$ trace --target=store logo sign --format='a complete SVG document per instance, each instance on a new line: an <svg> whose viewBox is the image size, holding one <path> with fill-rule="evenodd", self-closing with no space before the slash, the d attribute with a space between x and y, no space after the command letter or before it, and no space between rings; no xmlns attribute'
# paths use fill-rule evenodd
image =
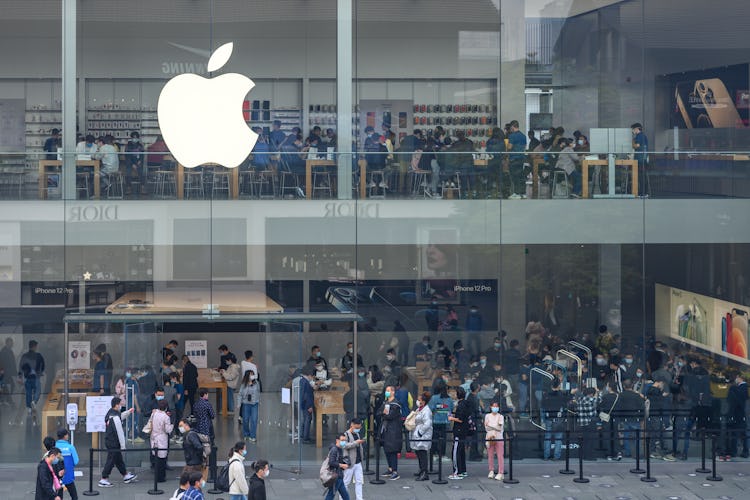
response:
<svg viewBox="0 0 750 500"><path fill-rule="evenodd" d="M118 209L118 205L80 205L70 207L67 218L67 222L102 222L119 220Z"/></svg>
<svg viewBox="0 0 750 500"><path fill-rule="evenodd" d="M237 73L227 73L214 78L205 78L193 73L186 73L175 77L167 82L160 94L157 108L159 124L164 140L175 159L186 168L193 168L206 163L215 163L230 168L238 167L248 157L259 136L249 128L243 116L242 104L246 95L254 86L253 81L245 76ZM227 63L232 53L233 43L227 43L218 48L210 57L207 67L208 72L218 71Z"/></svg>

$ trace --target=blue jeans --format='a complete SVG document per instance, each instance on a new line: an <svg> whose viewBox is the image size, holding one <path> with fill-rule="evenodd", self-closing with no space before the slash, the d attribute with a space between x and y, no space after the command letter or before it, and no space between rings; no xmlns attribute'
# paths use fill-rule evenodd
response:
<svg viewBox="0 0 750 500"><path fill-rule="evenodd" d="M238 494L232 494L229 496L230 500L247 500L247 496L246 495Z"/></svg>
<svg viewBox="0 0 750 500"><path fill-rule="evenodd" d="M623 437L624 444L623 445L623 451L625 456L631 456L631 444L633 447L635 446L636 430L641 428L640 422L634 421L626 421L622 423Z"/></svg>
<svg viewBox="0 0 750 500"><path fill-rule="evenodd" d="M524 381L519 381L518 386L519 412L523 413L527 413L529 411L528 404L529 390L528 383Z"/></svg>
<svg viewBox="0 0 750 500"><path fill-rule="evenodd" d="M336 481L332 487L328 489L327 496L326 494L325 500L333 500L337 491L340 495L342 500L350 500L350 498L346 487L343 481L343 471L339 470L339 475Z"/></svg>
<svg viewBox="0 0 750 500"><path fill-rule="evenodd" d="M228 399L227 404L227 408L228 412L234 412L235 408L234 407L234 391L231 387L227 387L227 397Z"/></svg>
<svg viewBox="0 0 750 500"><path fill-rule="evenodd" d="M35 404L39 401L41 392L41 381L39 376L25 379L24 386L25 386L26 402L26 407L31 408L32 400Z"/></svg>
<svg viewBox="0 0 750 500"><path fill-rule="evenodd" d="M258 403L253 404L243 403L241 406L242 415L243 437L249 437L255 439L256 437L258 414Z"/></svg>
<svg viewBox="0 0 750 500"><path fill-rule="evenodd" d="M581 195L582 191L582 173L575 168L572 173L568 176L572 183L573 184L572 189L573 194Z"/></svg>
<svg viewBox="0 0 750 500"><path fill-rule="evenodd" d="M557 460L561 459L563 436L563 431L551 430L552 428L556 426L551 419L544 418L543 421L543 425L550 430L545 431L544 446L544 458L547 459L551 457L551 439L555 439L554 459Z"/></svg>

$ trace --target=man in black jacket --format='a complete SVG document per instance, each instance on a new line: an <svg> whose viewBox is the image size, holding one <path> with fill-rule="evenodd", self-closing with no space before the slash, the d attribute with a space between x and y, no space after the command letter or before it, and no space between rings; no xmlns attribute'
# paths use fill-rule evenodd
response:
<svg viewBox="0 0 750 500"><path fill-rule="evenodd" d="M204 462L203 445L197 433L191 427L194 422L194 418L185 418L179 422L179 432L184 436L183 447L186 465L183 469L183 473L198 472L204 474Z"/></svg>
<svg viewBox="0 0 750 500"><path fill-rule="evenodd" d="M185 397L190 404L190 414L192 414L194 403L195 405L195 398L198 387L198 371L196 366L192 363L187 355L183 355L182 359L183 363L183 382Z"/></svg>
<svg viewBox="0 0 750 500"><path fill-rule="evenodd" d="M60 486L60 479L55 485L54 466L62 461L61 452L57 447L51 448L38 465L36 483L35 500L61 500L61 495L58 495L58 489L54 486Z"/></svg>
<svg viewBox="0 0 750 500"><path fill-rule="evenodd" d="M729 389L727 400L728 407L729 446L727 446L727 451L728 455L736 455L739 445L742 445L742 453L739 455L744 458L748 458L748 440L745 432L746 420L746 406L748 399L748 386L742 374L738 373L735 377L734 384Z"/></svg>
<svg viewBox="0 0 750 500"><path fill-rule="evenodd" d="M124 412L120 413L121 399L118 397L113 397L111 404L111 408L105 416L105 446L107 450L107 458L103 469L101 478L98 484L101 487L113 487L112 483L107 479L115 466L122 475L124 483L129 483L137 477L134 473L127 472L121 451L126 445L123 423L123 419L127 419L134 411L132 408Z"/></svg>
<svg viewBox="0 0 750 500"><path fill-rule="evenodd" d="M561 392L561 384L559 379L555 378L552 382L551 390L543 395L541 405L544 426L546 427L544 442L544 460L549 460L552 458L551 441L554 437L555 443L554 456L554 460L560 460L562 451L562 445L563 433L566 423L568 400Z"/></svg>
<svg viewBox="0 0 750 500"><path fill-rule="evenodd" d="M631 457L631 449L636 446L635 442L636 430L640 429L644 414L645 408L645 401L642 395L633 391L633 383L631 379L622 381L623 390L619 396L619 400L614 410L613 415L616 419L616 424L621 424L623 432L623 447L622 452L618 452L617 456L617 460L621 459L623 455L627 457Z"/></svg>
<svg viewBox="0 0 750 500"><path fill-rule="evenodd" d="M647 429L650 435L650 457L655 459L662 458L666 461L674 461L675 457L669 453L670 448L665 441L665 430L670 424L671 395L668 388L665 388L664 380L655 380L647 392L646 396L649 402L649 415L647 423Z"/></svg>

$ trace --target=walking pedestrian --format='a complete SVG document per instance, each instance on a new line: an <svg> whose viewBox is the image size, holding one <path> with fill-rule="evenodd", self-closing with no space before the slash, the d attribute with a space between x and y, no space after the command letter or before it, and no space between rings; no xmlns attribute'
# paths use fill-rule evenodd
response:
<svg viewBox="0 0 750 500"><path fill-rule="evenodd" d="M334 471L338 474L333 484L329 488L324 500L333 500L337 492L341 495L341 500L350 500L348 492L344 483L342 471L346 471L349 467L345 462L344 454L342 448L347 445L346 435L341 434L333 445L329 448L328 459L328 469Z"/></svg>
<svg viewBox="0 0 750 500"><path fill-rule="evenodd" d="M253 476L250 478L249 487L248 500L266 500L266 496L265 479L267 479L270 473L270 470L268 461L262 459L260 460L256 460L251 466L254 472Z"/></svg>
<svg viewBox="0 0 750 500"><path fill-rule="evenodd" d="M196 422L193 416L181 419L178 428L180 433L183 437L183 443L182 443L186 464L183 469L183 473L188 473L197 472L204 475L205 464L204 447L197 432L192 429L192 425Z"/></svg>
<svg viewBox="0 0 750 500"><path fill-rule="evenodd" d="M116 467L123 477L123 481L127 484L134 480L138 476L135 474L126 470L121 450L126 449L126 441L123 426L123 419L126 419L133 414L133 408L120 413L120 406L121 400L117 397L113 397L111 403L111 408L105 416L105 422L106 426L105 435L105 446L107 450L107 456L100 481L98 482L98 486L107 488L113 486L108 478L113 468Z"/></svg>
<svg viewBox="0 0 750 500"><path fill-rule="evenodd" d="M198 388L198 371L196 366L191 361L188 355L183 355L182 359L183 365L183 371L182 378L184 389L185 398L190 404L190 412L193 413L194 409L196 392Z"/></svg>
<svg viewBox="0 0 750 500"><path fill-rule="evenodd" d="M77 489L75 483L75 466L79 463L79 459L76 448L69 442L70 436L67 429L62 428L57 431L57 441L55 445L61 452L63 463L64 474L62 478L62 484L69 494L72 500L78 500Z"/></svg>
<svg viewBox="0 0 750 500"><path fill-rule="evenodd" d="M257 428L259 405L260 390L256 380L256 375L254 371L248 370L243 377L242 383L239 390L241 403L241 409L243 438L253 443L257 442Z"/></svg>
<svg viewBox="0 0 750 500"><path fill-rule="evenodd" d="M60 480L54 471L53 467L59 463L61 459L61 452L57 447L52 447L40 462L37 467L37 472L35 496L35 500L62 500L59 492L62 487Z"/></svg>
<svg viewBox="0 0 750 500"><path fill-rule="evenodd" d="M167 412L168 408L168 404L165 399L157 400L157 408L152 412L151 421L151 429L150 442L154 459L155 471L157 482L166 482L166 471L169 442L169 436L172 431L174 426L171 422L170 416Z"/></svg>
<svg viewBox="0 0 750 500"><path fill-rule="evenodd" d="M240 441L235 444L231 450L228 458L229 474L229 490L230 500L247 500L248 490L249 492L248 484L245 475L245 469L243 463L247 453L246 446L244 441Z"/></svg>
<svg viewBox="0 0 750 500"><path fill-rule="evenodd" d="M360 436L362 425L362 420L355 418L351 421L349 429L345 432L346 440L346 444L343 448L345 457L349 458L349 466L344 472L344 476L343 480L345 489L353 481L355 484L355 496L356 500L363 500L362 492L363 484L363 477L362 460L364 456L363 445L365 441Z"/></svg>
<svg viewBox="0 0 750 500"><path fill-rule="evenodd" d="M44 374L45 366L45 361L43 356L37 352L38 344L37 340L30 340L28 344L29 351L23 354L19 362L19 377L23 377L26 399L26 406L30 415L40 398L42 385L41 384L41 378Z"/></svg>

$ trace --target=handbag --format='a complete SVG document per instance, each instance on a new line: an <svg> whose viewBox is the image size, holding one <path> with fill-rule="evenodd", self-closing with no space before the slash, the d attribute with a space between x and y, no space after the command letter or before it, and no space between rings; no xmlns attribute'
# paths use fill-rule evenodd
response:
<svg viewBox="0 0 750 500"><path fill-rule="evenodd" d="M615 400L612 405L609 411L607 412L600 412L598 416L601 421L606 423L610 422L611 414L616 404L619 399L619 394L617 394Z"/></svg>
<svg viewBox="0 0 750 500"><path fill-rule="evenodd" d="M416 423L417 411L411 411L411 412L406 418L404 422L404 426L406 430L411 432L415 430L417 425Z"/></svg>
<svg viewBox="0 0 750 500"><path fill-rule="evenodd" d="M153 412L152 413L148 421L144 426L142 430L143 434L149 434L152 432L152 428Z"/></svg>
<svg viewBox="0 0 750 500"><path fill-rule="evenodd" d="M327 488L331 488L335 483L338 478L338 471L330 469L329 464L328 457L322 463L320 469L319 477L321 481L323 487Z"/></svg>

